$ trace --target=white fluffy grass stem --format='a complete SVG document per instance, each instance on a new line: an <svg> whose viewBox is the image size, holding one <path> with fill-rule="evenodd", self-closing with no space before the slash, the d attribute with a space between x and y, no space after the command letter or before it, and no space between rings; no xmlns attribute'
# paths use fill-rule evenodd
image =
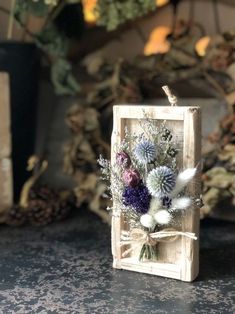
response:
<svg viewBox="0 0 235 314"><path fill-rule="evenodd" d="M144 227L152 229L150 228L153 228L156 224L153 217L151 216L153 215L145 214L140 217L140 222Z"/></svg>
<svg viewBox="0 0 235 314"><path fill-rule="evenodd" d="M176 181L175 187L171 194L171 197L174 197L178 195L186 186L193 178L195 176L197 169L198 168L188 168L182 172L177 176Z"/></svg>
<svg viewBox="0 0 235 314"><path fill-rule="evenodd" d="M191 206L192 202L192 200L188 197L182 197L180 198L176 198L172 200L172 205L169 211L171 212L179 210L181 211L185 210Z"/></svg>
<svg viewBox="0 0 235 314"><path fill-rule="evenodd" d="M154 218L158 225L165 225L169 224L172 219L172 217L170 213L166 210L162 209L164 210L159 210L154 216Z"/></svg>
<svg viewBox="0 0 235 314"><path fill-rule="evenodd" d="M148 214L153 215L162 207L162 203L160 199L153 197L151 200L149 209Z"/></svg>

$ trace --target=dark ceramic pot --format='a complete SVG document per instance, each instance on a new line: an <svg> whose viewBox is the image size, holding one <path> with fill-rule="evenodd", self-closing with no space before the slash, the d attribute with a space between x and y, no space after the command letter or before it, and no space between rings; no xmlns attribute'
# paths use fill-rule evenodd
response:
<svg viewBox="0 0 235 314"><path fill-rule="evenodd" d="M38 84L40 63L39 52L35 46L31 43L9 42L0 42L0 71L8 72L10 79L11 116L12 142L13 175L14 181L14 195L15 201L18 200L22 186L29 176L26 170L27 162L28 158L34 153L35 139L37 106Z"/></svg>

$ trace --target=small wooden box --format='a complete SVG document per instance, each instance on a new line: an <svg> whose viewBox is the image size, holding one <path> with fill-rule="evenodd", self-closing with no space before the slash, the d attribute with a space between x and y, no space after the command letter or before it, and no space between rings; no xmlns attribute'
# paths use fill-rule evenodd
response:
<svg viewBox="0 0 235 314"><path fill-rule="evenodd" d="M12 206L13 200L12 172L11 149L11 142L10 119L10 106L9 83L9 78L7 73L2 73L1 71L0 76L0 213L4 212L7 209Z"/></svg>
<svg viewBox="0 0 235 314"><path fill-rule="evenodd" d="M200 162L201 154L201 116L199 107L155 106L129 105L119 105L113 107L114 120L112 138L112 153L111 160L114 161L116 153L114 147L119 144L124 137L124 130L126 126L130 132L140 133L138 120L147 117L156 120L156 123L165 121L167 127L172 130L174 139L180 151L177 158L177 161L179 169L193 168ZM168 243L158 243L158 249L160 253L159 259L155 262L145 261L141 262L134 256L122 257L122 253L125 248L120 246L121 236L121 231L125 229L123 218L120 208L114 202L113 206L112 229L112 243L113 265L114 268L130 270L140 272L167 277L178 279L184 281L193 281L198 274L199 268L199 240L195 240L185 237L179 237L176 241ZM196 207L188 211L182 217L181 227L182 231L195 233L199 238L199 209ZM196 177L188 188L191 195L196 197L200 195L200 190L199 177ZM197 176L201 175L198 172Z"/></svg>

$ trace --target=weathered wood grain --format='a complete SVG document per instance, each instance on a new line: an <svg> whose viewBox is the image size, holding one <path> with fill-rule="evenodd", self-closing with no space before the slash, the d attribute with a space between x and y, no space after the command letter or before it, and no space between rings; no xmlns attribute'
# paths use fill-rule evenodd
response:
<svg viewBox="0 0 235 314"><path fill-rule="evenodd" d="M0 73L0 213L4 212L8 208L12 205L13 201L13 191L12 172L11 149L11 142L10 119L10 106L9 83L9 78L7 73Z"/></svg>

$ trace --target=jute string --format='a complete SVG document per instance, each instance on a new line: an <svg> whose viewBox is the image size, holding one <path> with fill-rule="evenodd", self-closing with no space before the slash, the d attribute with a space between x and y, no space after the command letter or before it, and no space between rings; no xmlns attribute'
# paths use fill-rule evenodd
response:
<svg viewBox="0 0 235 314"><path fill-rule="evenodd" d="M174 229L164 229L164 230L152 233L148 233L148 232L138 228L133 228L130 232L126 231L122 231L121 236L120 246L129 245L132 247L126 250L122 253L122 257L126 256L137 248L137 247L145 245L145 244L153 246L157 244L157 242L172 242L179 238L179 236L182 236L190 238L194 240L197 240L195 233L186 232L180 231L178 231Z"/></svg>
<svg viewBox="0 0 235 314"><path fill-rule="evenodd" d="M166 85L167 86L163 86L162 88L166 95L167 95L168 99L169 102L171 106L177 106L177 101L178 103L177 97L174 95L173 94L168 86Z"/></svg>

